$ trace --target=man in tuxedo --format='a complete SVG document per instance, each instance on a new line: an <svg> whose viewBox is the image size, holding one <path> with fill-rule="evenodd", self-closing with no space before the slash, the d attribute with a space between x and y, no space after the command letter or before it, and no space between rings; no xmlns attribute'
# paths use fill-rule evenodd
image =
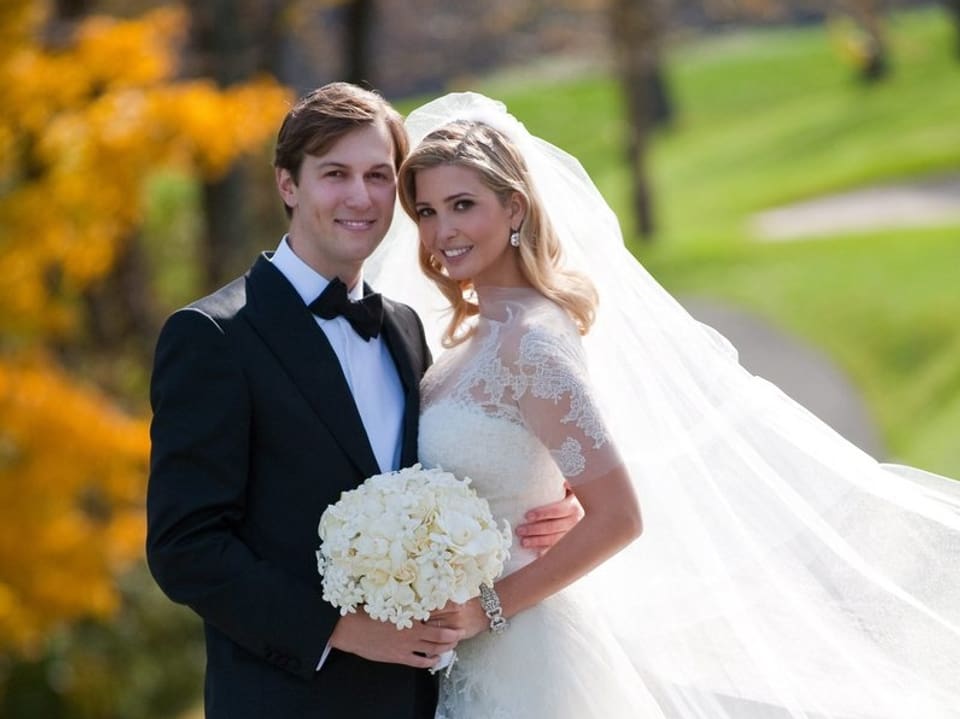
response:
<svg viewBox="0 0 960 719"><path fill-rule="evenodd" d="M424 622L402 632L361 612L344 616L324 601L315 556L318 520L326 507L369 476L416 462L420 379L431 360L421 323L412 309L375 294L362 281L362 265L385 235L393 217L396 172L409 147L400 115L377 94L336 82L306 95L290 110L279 131L275 161L277 186L289 218L289 229L274 253L264 253L244 276L169 317L158 340L151 389L153 411L151 469L148 493L147 558L158 584L175 601L188 605L203 618L207 651L205 710L209 719L426 718L434 716L437 682L425 669L461 638L456 630ZM518 530L527 546L549 546L579 518L577 505L567 500L535 511L532 523Z"/></svg>

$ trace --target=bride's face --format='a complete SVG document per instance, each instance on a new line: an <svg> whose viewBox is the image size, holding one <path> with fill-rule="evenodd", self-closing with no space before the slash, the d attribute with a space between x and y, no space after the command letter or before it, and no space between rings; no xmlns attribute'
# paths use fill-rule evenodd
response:
<svg viewBox="0 0 960 719"><path fill-rule="evenodd" d="M428 251L437 258L451 278L457 280L472 279L474 286L520 286L529 284L520 271L519 251L508 243L511 231L519 227L523 219L525 205L522 197L516 193L504 201L484 184L480 175L473 169L455 165L441 165L417 172L415 179L415 204L420 240Z"/></svg>

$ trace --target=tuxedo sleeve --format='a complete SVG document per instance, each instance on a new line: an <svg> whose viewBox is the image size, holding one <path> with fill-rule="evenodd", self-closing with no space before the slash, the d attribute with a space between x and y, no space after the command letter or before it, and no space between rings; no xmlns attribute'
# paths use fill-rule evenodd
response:
<svg viewBox="0 0 960 719"><path fill-rule="evenodd" d="M165 325L158 342L151 388L151 403L153 407L151 465L147 502L147 559L155 579L169 597L194 609L203 619L243 648L286 670L305 677L311 676L340 614L323 600L318 589L257 556L237 532L245 517L249 471L249 437L252 422L250 392L244 372L229 337L218 322L197 310L184 310L174 314Z"/></svg>

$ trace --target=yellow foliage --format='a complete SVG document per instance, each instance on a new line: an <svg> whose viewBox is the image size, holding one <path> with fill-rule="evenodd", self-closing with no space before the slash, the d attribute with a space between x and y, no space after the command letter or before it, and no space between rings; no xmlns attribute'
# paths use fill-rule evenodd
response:
<svg viewBox="0 0 960 719"><path fill-rule="evenodd" d="M0 505L3 509L0 537L0 645L28 650L58 623L82 616L107 616L117 605L112 579L116 572L141 555L144 535L142 497L149 443L147 420L129 418L113 408L108 400L93 388L83 387L41 355L15 362L0 360Z"/></svg>
<svg viewBox="0 0 960 719"><path fill-rule="evenodd" d="M0 49L0 84L6 91L0 110L0 186L4 191L0 203L0 331L62 334L73 327L70 305L78 293L110 271L114 257L143 219L142 184L156 168L175 166L213 180L226 172L239 155L258 149L271 136L289 102L290 92L268 77L222 91L209 81L174 81L175 49L185 30L186 15L176 8L161 8L136 21L94 17L82 24L72 45L52 51L39 46L31 33Z"/></svg>
<svg viewBox="0 0 960 719"><path fill-rule="evenodd" d="M34 31L40 24L49 11L47 3L42 0L31 2L27 0L4 0L0 5L0 56L21 42L23 37Z"/></svg>
<svg viewBox="0 0 960 719"><path fill-rule="evenodd" d="M84 71L92 83L114 87L143 87L168 80L176 69L174 49L183 32L186 18L182 12L174 8L160 8L141 19L121 21L106 17L96 17L87 21L77 34L76 61L84 65Z"/></svg>
<svg viewBox="0 0 960 719"><path fill-rule="evenodd" d="M864 68L869 62L872 55L871 39L867 33L850 18L838 15L833 15L828 18L826 25L828 37L834 52L842 62L858 70Z"/></svg>
<svg viewBox="0 0 960 719"><path fill-rule="evenodd" d="M211 81L198 81L179 83L151 96L152 105L148 111L161 127L175 127L179 130L176 141L181 152L193 158L194 166L208 178L217 178L227 171L238 153L255 149L279 127L279 120L290 100L289 92L267 77L260 77L247 84L221 91ZM279 113L263 113L263 105L280 110Z"/></svg>
<svg viewBox="0 0 960 719"><path fill-rule="evenodd" d="M176 79L176 59L188 20L182 9L164 8L130 21L96 16L80 24L70 45L49 49L38 42L48 4L25 0L3 0L0 14L0 172L0 650L31 651L58 624L84 616L107 616L118 603L113 581L118 571L141 555L144 536L143 502L149 447L146 419L126 417L105 395L60 369L44 347L67 340L79 325L81 292L106 276L143 219L145 182L159 169L174 167L212 180L228 170L239 155L261 148L272 135L290 101L290 92L268 77L223 90L206 81Z"/></svg>

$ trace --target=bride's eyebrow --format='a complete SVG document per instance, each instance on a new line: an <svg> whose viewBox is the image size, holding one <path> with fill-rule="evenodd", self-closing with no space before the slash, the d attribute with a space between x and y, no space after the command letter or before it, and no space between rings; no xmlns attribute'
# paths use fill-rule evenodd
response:
<svg viewBox="0 0 960 719"><path fill-rule="evenodd" d="M462 191L443 198L442 197L441 204L448 204L464 198L472 199L474 194L467 191ZM431 205L431 203L426 201L415 201L415 207L420 207L422 206L426 207Z"/></svg>

